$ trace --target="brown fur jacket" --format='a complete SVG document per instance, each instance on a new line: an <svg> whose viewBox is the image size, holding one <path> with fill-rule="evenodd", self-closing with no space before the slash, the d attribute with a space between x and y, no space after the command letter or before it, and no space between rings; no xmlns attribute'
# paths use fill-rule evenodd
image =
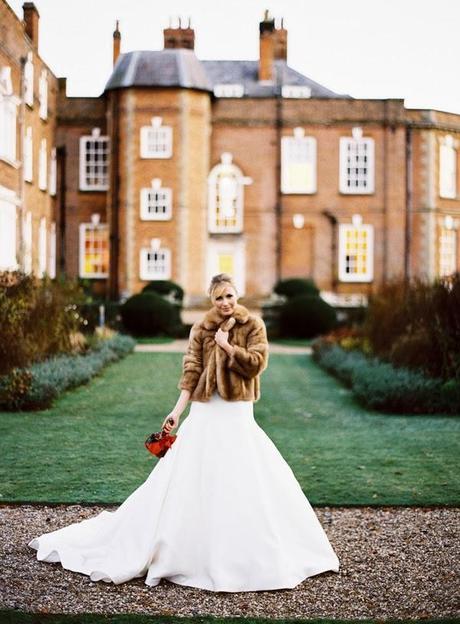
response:
<svg viewBox="0 0 460 624"><path fill-rule="evenodd" d="M258 401L260 397L260 375L268 364L268 344L265 323L260 317L250 314L247 308L240 304L236 304L232 315L226 318L222 317L214 306L205 314L204 319L193 324L190 333L188 348L183 358L183 372L177 387L191 391L190 401L208 401L216 389L223 399L231 401L245 400ZM226 351L215 342L215 335L219 327L224 331L229 331L228 341L234 348L233 356L229 356Z"/></svg>

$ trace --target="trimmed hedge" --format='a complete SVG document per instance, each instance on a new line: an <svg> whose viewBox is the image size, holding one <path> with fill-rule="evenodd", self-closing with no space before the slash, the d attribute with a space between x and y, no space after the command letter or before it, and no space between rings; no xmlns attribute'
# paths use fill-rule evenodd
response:
<svg viewBox="0 0 460 624"><path fill-rule="evenodd" d="M96 375L109 363L117 361L132 351L136 343L131 337L119 335L100 342L87 355L61 355L33 365L28 369L15 369L8 375L0 378L0 409L11 411L18 411L46 409L51 406L54 400L64 391L89 382Z"/></svg>
<svg viewBox="0 0 460 624"><path fill-rule="evenodd" d="M380 360L376 357L369 357L357 350L347 351L336 345L325 344L317 340L313 345L313 359L323 368L344 382L364 406L375 410L406 414L425 413L446 413L460 415L460 382L429 377L422 373L405 368L395 368L392 364Z"/></svg>
<svg viewBox="0 0 460 624"><path fill-rule="evenodd" d="M131 296L120 308L120 312L125 329L130 333L135 336L175 335L178 326L182 325L180 314L180 305L171 303L160 295L153 291L147 291Z"/></svg>
<svg viewBox="0 0 460 624"><path fill-rule="evenodd" d="M286 337L307 338L311 338L328 331L335 327L337 322L335 309L317 295L312 295L305 294L294 296L290 298L281 306L279 315L280 335Z"/></svg>

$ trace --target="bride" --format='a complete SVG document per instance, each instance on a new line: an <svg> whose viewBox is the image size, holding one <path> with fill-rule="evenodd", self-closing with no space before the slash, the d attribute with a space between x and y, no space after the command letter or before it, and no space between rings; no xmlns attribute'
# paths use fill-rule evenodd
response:
<svg viewBox="0 0 460 624"><path fill-rule="evenodd" d="M114 511L107 511L32 539L27 545L37 550L37 560L59 563L66 569L85 574L92 580L119 584L136 577L145 577L145 585L156 586L163 578L175 583L215 591L234 592L293 588L306 578L327 571L339 572L339 561L317 517L291 469L272 441L254 419L252 404L260 399L260 375L268 365L268 345L264 321L237 302L237 291L230 275L220 274L213 277L208 291L213 307L191 329L188 347L183 359L183 370L178 385L181 393L173 410L164 419L163 426L168 432L177 427L182 413L191 400L190 413L178 430L174 444L156 464L145 481Z"/></svg>

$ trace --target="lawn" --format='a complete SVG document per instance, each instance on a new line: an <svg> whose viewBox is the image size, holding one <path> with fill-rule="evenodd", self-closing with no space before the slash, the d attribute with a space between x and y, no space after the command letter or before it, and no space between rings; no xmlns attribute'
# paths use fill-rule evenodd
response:
<svg viewBox="0 0 460 624"><path fill-rule="evenodd" d="M268 368L262 376L262 397L254 406L256 420L272 439L293 470L310 502L315 505L415 505L459 504L458 466L460 418L438 415L387 415L369 411L359 406L349 391L319 368L308 355L285 355L271 354ZM165 415L172 409L179 394L176 387L181 371L181 353L133 353L120 362L108 367L88 385L67 393L50 409L41 412L0 413L0 432L2 443L0 458L0 502L81 502L120 503L147 477L157 461L144 447L144 438L160 426Z"/></svg>

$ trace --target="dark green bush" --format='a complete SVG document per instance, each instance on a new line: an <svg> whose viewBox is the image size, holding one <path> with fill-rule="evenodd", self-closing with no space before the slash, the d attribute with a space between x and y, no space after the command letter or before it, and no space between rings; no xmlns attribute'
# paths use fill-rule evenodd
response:
<svg viewBox="0 0 460 624"><path fill-rule="evenodd" d="M183 300L184 292L180 285L172 281L166 280L153 280L146 285L141 292L154 292L168 298L169 297L171 298L171 302L181 303Z"/></svg>
<svg viewBox="0 0 460 624"><path fill-rule="evenodd" d="M85 333L93 333L95 329L99 326L99 309L100 305L104 305L105 311L105 326L118 331L121 329L121 321L120 308L121 304L119 302L103 300L96 300L83 303L77 306L77 309L80 315L86 322L84 325L84 329Z"/></svg>
<svg viewBox="0 0 460 624"><path fill-rule="evenodd" d="M274 292L279 295L283 295L289 298L299 295L319 295L319 291L312 278L290 278L279 280L275 285Z"/></svg>
<svg viewBox="0 0 460 624"><path fill-rule="evenodd" d="M5 374L17 367L23 367L54 354L72 351L70 335L81 327L82 320L73 306L84 296L75 281L67 280L52 280L46 276L40 279L19 271L2 271L0 275L0 375Z"/></svg>
<svg viewBox="0 0 460 624"><path fill-rule="evenodd" d="M146 292L134 295L127 300L120 308L120 312L125 329L133 335L138 336L174 335L177 330L177 326L181 325L180 310L180 306L176 304L172 304L161 296L154 292Z"/></svg>
<svg viewBox="0 0 460 624"><path fill-rule="evenodd" d="M15 369L8 375L0 377L0 408L9 411L46 409L52 405L54 399L64 391L89 382L91 378L100 372L104 366L123 357L133 350L136 341L127 336L117 335L112 338L100 342L95 349L84 355L60 355L52 357L45 361L33 365L28 369Z"/></svg>
<svg viewBox="0 0 460 624"><path fill-rule="evenodd" d="M279 319L281 336L287 337L310 338L331 330L336 324L336 314L335 309L318 296L314 295L297 295L289 299L281 306Z"/></svg>

